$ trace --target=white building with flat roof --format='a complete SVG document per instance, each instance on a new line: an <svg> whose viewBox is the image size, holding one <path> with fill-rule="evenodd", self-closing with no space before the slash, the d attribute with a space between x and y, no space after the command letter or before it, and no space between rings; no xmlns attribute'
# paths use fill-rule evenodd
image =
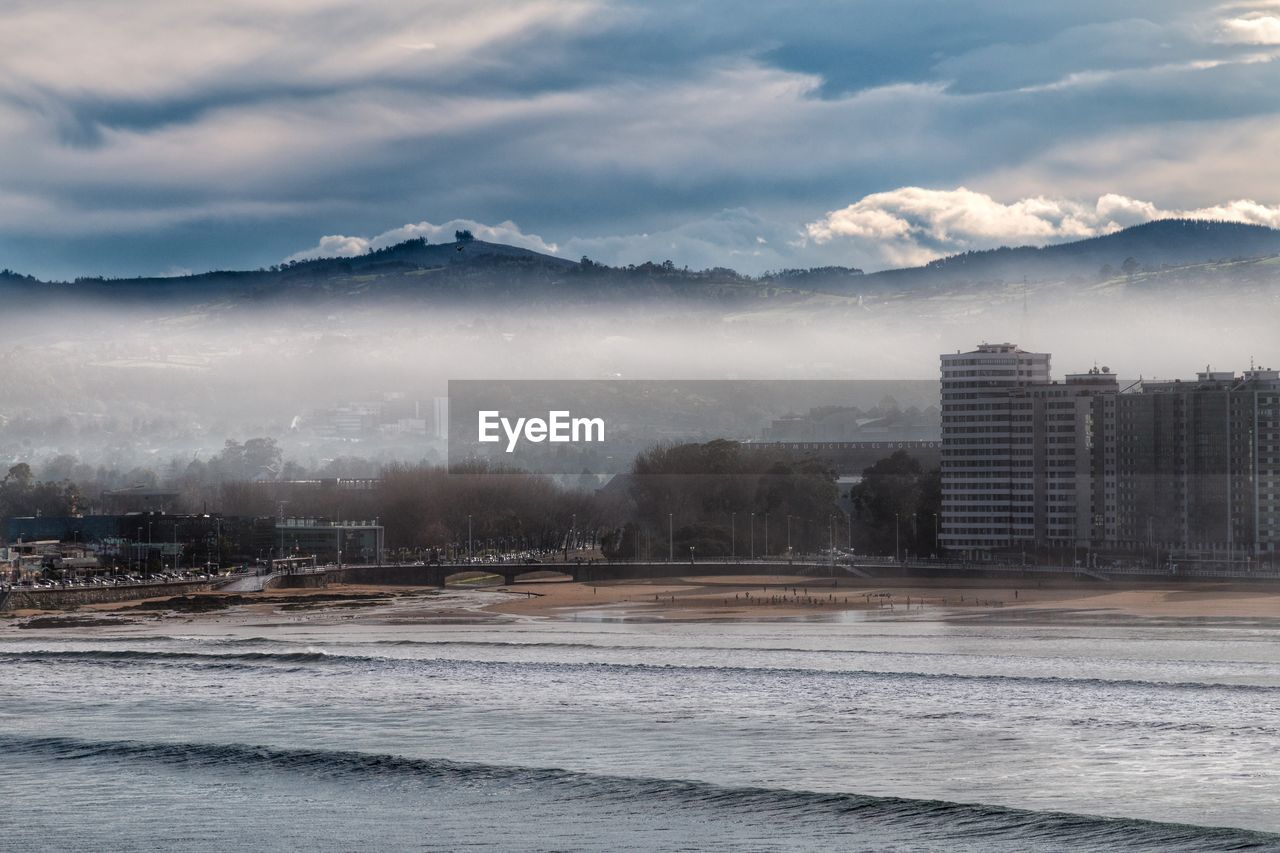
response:
<svg viewBox="0 0 1280 853"><path fill-rule="evenodd" d="M1033 490L1031 480L1031 412L1011 392L1020 388L1049 381L1050 354L1026 352L1012 343L982 344L970 352L941 355L942 503L939 544L949 550L1007 548L1034 535Z"/></svg>
<svg viewBox="0 0 1280 853"><path fill-rule="evenodd" d="M939 544L952 551L1009 550L1043 545L1062 548L1087 547L1093 536L1097 510L1113 499L1114 483L1098 477L1105 459L1092 440L1106 420L1114 416L1111 402L1119 389L1115 376L1105 368L1068 376L1063 383L1050 380L1050 354L1026 352L1013 344L981 344L975 351L941 355L942 449L942 503Z"/></svg>

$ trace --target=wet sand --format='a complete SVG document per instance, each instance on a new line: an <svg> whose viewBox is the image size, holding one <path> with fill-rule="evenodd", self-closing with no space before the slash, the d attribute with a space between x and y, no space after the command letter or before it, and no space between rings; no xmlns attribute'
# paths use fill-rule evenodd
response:
<svg viewBox="0 0 1280 853"><path fill-rule="evenodd" d="M976 579L896 579L887 583L851 578L800 578L792 576L693 576L583 584L560 581L520 583L506 589L527 593L529 597L496 603L488 609L502 613L565 618L614 615L623 618L657 618L665 620L794 619L857 611L880 618L911 617L918 613L931 613L934 617L969 618L983 615L1017 617L1023 619L1109 616L1158 619L1280 619L1280 587L1214 583L1128 587L1051 578L1022 585Z"/></svg>
<svg viewBox="0 0 1280 853"><path fill-rule="evenodd" d="M255 593L207 593L83 606L69 613L19 611L0 622L14 628L95 628L175 622L213 626L269 627L291 625L490 623L531 619L682 622L715 621L821 621L849 619L931 619L1045 623L1071 621L1177 624L1192 621L1280 621L1280 587L1215 583L1124 586L1050 578L1021 585L977 579L895 579L890 582L845 578L778 576L694 576L585 583L554 579L526 580L513 585L447 589L335 584L323 589L278 589Z"/></svg>

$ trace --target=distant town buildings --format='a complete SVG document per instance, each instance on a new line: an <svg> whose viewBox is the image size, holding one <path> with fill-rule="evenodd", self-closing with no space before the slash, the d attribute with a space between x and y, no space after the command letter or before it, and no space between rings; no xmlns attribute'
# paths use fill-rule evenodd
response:
<svg viewBox="0 0 1280 853"><path fill-rule="evenodd" d="M355 440L366 440L379 437L386 438L414 437L440 441L447 439L448 429L448 400L443 397L432 398L429 404L408 398L403 392L387 392L380 399L348 402L330 408L317 410L306 416L295 419L293 427L321 438Z"/></svg>
<svg viewBox="0 0 1280 853"><path fill-rule="evenodd" d="M972 352L941 355L942 445L942 504L939 544L943 549L970 554L1024 552L1039 548L1120 554L1162 554L1164 560L1248 560L1276 554L1280 541L1280 371L1252 369L1242 374L1205 371L1191 381L1121 383L1106 366L1052 381L1049 354L1028 352L1008 344L982 344Z"/></svg>
<svg viewBox="0 0 1280 853"><path fill-rule="evenodd" d="M932 407L923 411L912 408L903 410L894 405L867 412L853 407L826 406L812 409L804 414L794 414L775 419L763 430L762 441L772 443L907 441L937 441L939 427L938 410Z"/></svg>
<svg viewBox="0 0 1280 853"><path fill-rule="evenodd" d="M137 485L130 487L102 492L103 512L110 514L121 514L137 512L172 512L181 500L181 492L176 489L156 488L143 485Z"/></svg>
<svg viewBox="0 0 1280 853"><path fill-rule="evenodd" d="M106 571L132 567L140 571L258 563L287 557L312 556L320 563L379 563L385 550L384 528L376 522L313 518L228 516L202 514L182 515L150 512L106 515L17 517L8 520L4 531L11 568L21 563L49 563L47 558L60 557L59 567ZM66 562L72 558L86 558L83 563Z"/></svg>

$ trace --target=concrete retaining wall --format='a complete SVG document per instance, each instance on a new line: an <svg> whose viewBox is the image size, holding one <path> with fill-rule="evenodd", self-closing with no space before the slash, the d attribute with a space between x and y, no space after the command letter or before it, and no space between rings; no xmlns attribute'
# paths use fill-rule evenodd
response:
<svg viewBox="0 0 1280 853"><path fill-rule="evenodd" d="M317 574L283 575L269 580L265 586L269 589L314 589L323 588L327 585L329 573L315 573Z"/></svg>
<svg viewBox="0 0 1280 853"><path fill-rule="evenodd" d="M180 582L174 583L103 587L80 587L61 589L11 590L7 596L0 597L0 610L38 609L43 610L63 610L88 604L109 603L175 595L182 595L209 589L209 582Z"/></svg>
<svg viewBox="0 0 1280 853"><path fill-rule="evenodd" d="M797 563L793 564L782 561L771 563L697 562L692 564L686 561L665 563L597 563L593 565L569 566L546 565L524 567L521 572L538 570L570 572L583 582L671 577L742 576L765 575L820 577L832 575L839 577L849 577L843 569L837 568L833 571L830 566Z"/></svg>
<svg viewBox="0 0 1280 853"><path fill-rule="evenodd" d="M361 566L327 572L322 575L328 583L413 586L439 586L440 566ZM467 568L459 568L454 571L465 571Z"/></svg>

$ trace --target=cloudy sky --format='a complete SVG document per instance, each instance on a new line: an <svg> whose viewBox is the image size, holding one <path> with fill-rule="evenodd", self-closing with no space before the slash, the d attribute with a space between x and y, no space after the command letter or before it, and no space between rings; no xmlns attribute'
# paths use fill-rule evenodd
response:
<svg viewBox="0 0 1280 853"><path fill-rule="evenodd" d="M446 237L462 222L484 237L612 263L667 259L697 267L726 264L746 271L837 263L873 268L915 263L961 249L1075 239L1161 216L1187 213L1280 225L1280 1L1216 4L1183 0L1081 0L1016 4L1003 0L830 0L805 3L437 0L225 0L205 4L152 0L8 0L0 6L0 266L44 276L147 274L266 265L291 257L359 252L409 236Z"/></svg>

